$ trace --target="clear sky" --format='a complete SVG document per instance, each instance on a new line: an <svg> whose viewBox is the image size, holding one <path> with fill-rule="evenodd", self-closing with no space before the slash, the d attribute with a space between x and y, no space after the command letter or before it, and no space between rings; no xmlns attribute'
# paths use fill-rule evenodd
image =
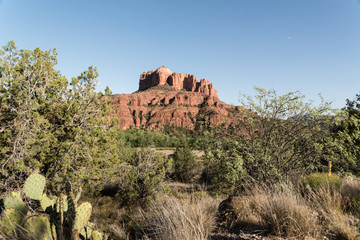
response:
<svg viewBox="0 0 360 240"><path fill-rule="evenodd" d="M321 93L325 99L334 101L333 107L343 107L347 98L354 98L356 93L360 93L360 0L354 0L162 0L105 0L101 1L83 0L0 0L0 46L5 45L9 40L14 40L19 48L32 49L36 47L46 50L53 48L57 48L59 63L57 68L69 78L76 76L90 65L97 66L100 76L98 89L103 90L107 84L114 93L130 93L138 90L138 80L141 72L152 70L164 65L173 71L194 74L198 79L205 78L211 81L219 93L219 98L228 103L238 105L239 91L246 94L254 95L253 86L276 89L281 93L300 90L310 99L317 99L317 93Z"/></svg>

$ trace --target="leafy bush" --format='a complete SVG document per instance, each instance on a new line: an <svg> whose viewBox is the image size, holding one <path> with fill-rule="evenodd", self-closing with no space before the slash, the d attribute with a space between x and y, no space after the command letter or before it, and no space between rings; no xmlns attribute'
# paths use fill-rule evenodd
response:
<svg viewBox="0 0 360 240"><path fill-rule="evenodd" d="M210 149L206 152L204 164L204 168L201 179L204 182L211 185L214 190L219 192L230 193L235 191L241 184L244 179L248 176L246 170L246 166L244 166L244 160L241 154L237 150L238 146L236 141L224 140L212 145Z"/></svg>
<svg viewBox="0 0 360 240"><path fill-rule="evenodd" d="M244 108L238 113L242 115L233 126L229 126L226 132L230 137L223 133L212 136L217 142L209 146L206 156L205 168L203 176L211 184L220 189L230 190L242 185L245 180L272 185L283 182L296 182L303 175L311 172L321 167L322 148L318 146L323 138L328 135L328 127L333 117L329 114L333 112L328 103L323 102L318 106L312 106L311 102L307 103L304 101L305 97L298 92L292 92L281 95L277 94L275 90L267 90L256 88L257 95L253 97L246 96L242 104Z"/></svg>
<svg viewBox="0 0 360 240"><path fill-rule="evenodd" d="M130 158L119 167L119 171L121 171L121 175L115 178L105 179L105 184L101 193L104 195L115 196L122 202L122 206L143 205L160 191L166 189L166 186L164 182L167 172L172 168L172 162L165 157L155 153L148 149L143 149L139 150L135 150Z"/></svg>
<svg viewBox="0 0 360 240"><path fill-rule="evenodd" d="M360 169L360 164L358 160L360 157L360 94L357 94L355 100L347 100L347 104L340 115L340 120L334 122L331 126L331 135L323 141L326 148L326 157L328 161L332 161L334 170L346 174L359 175Z"/></svg>
<svg viewBox="0 0 360 240"><path fill-rule="evenodd" d="M331 191L340 191L340 189L342 182L342 178L334 174L329 175L328 173L313 173L303 178L302 179L302 183L305 189L305 190L316 191L320 190L321 189L328 189Z"/></svg>
<svg viewBox="0 0 360 240"><path fill-rule="evenodd" d="M173 164L174 170L173 177L178 180L185 182L187 182L191 180L195 174L194 171L196 167L197 166L195 157L193 154L191 149L187 146L183 147L185 148L177 148L172 157L173 157Z"/></svg>

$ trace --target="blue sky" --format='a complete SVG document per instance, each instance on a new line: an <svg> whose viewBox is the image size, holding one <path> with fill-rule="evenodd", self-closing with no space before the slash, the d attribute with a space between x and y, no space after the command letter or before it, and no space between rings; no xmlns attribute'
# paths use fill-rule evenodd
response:
<svg viewBox="0 0 360 240"><path fill-rule="evenodd" d="M57 48L59 63L57 68L69 78L76 76L90 65L97 66L100 76L98 89L103 90L107 84L116 93L130 93L137 90L139 75L144 71L153 70L164 64L173 71L194 74L198 79L203 78L210 80L218 91L220 99L228 103L238 105L239 91L246 94L254 94L253 86L276 89L281 93L300 90L310 99L316 99L319 92L328 100L334 101L333 107L344 107L346 98L353 98L360 90L360 4L358 0L200 0L165 1L133 0L120 1L66 0L59 1L39 0L0 0L0 46L4 45L10 40L14 40L19 48L31 49L38 47L45 49Z"/></svg>

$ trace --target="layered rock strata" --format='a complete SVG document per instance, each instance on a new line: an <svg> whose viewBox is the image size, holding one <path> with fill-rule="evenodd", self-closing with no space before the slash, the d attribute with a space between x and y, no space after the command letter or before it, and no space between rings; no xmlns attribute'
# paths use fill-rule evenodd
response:
<svg viewBox="0 0 360 240"><path fill-rule="evenodd" d="M140 76L139 87L139 91L132 94L118 94L112 96L112 100L113 108L120 121L119 127L123 129L134 128L161 129L166 125L194 129L200 117L206 115L210 125L216 125L222 123L231 124L235 115L239 113L239 107L226 104L220 101L212 83L205 79L198 81L194 75L179 73L174 73L167 68L162 66L156 70L142 73Z"/></svg>
<svg viewBox="0 0 360 240"><path fill-rule="evenodd" d="M212 83L205 79L201 79L199 82L194 75L174 72L174 73L169 69L164 66L162 66L156 70L148 71L149 72L144 72L140 75L139 88L139 92L155 86L163 85L167 84L172 87L176 90L186 89L187 91L203 93L210 96L218 98L218 94L214 87Z"/></svg>

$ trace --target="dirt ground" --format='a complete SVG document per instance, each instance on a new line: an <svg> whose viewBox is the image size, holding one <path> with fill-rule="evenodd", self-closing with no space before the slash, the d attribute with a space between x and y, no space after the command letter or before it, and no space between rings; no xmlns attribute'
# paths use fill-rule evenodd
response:
<svg viewBox="0 0 360 240"><path fill-rule="evenodd" d="M164 154L166 156L172 155L175 151L175 149L165 149L149 148L152 150L158 153ZM193 153L197 158L200 158L205 155L205 152L203 151L198 150L194 150Z"/></svg>

